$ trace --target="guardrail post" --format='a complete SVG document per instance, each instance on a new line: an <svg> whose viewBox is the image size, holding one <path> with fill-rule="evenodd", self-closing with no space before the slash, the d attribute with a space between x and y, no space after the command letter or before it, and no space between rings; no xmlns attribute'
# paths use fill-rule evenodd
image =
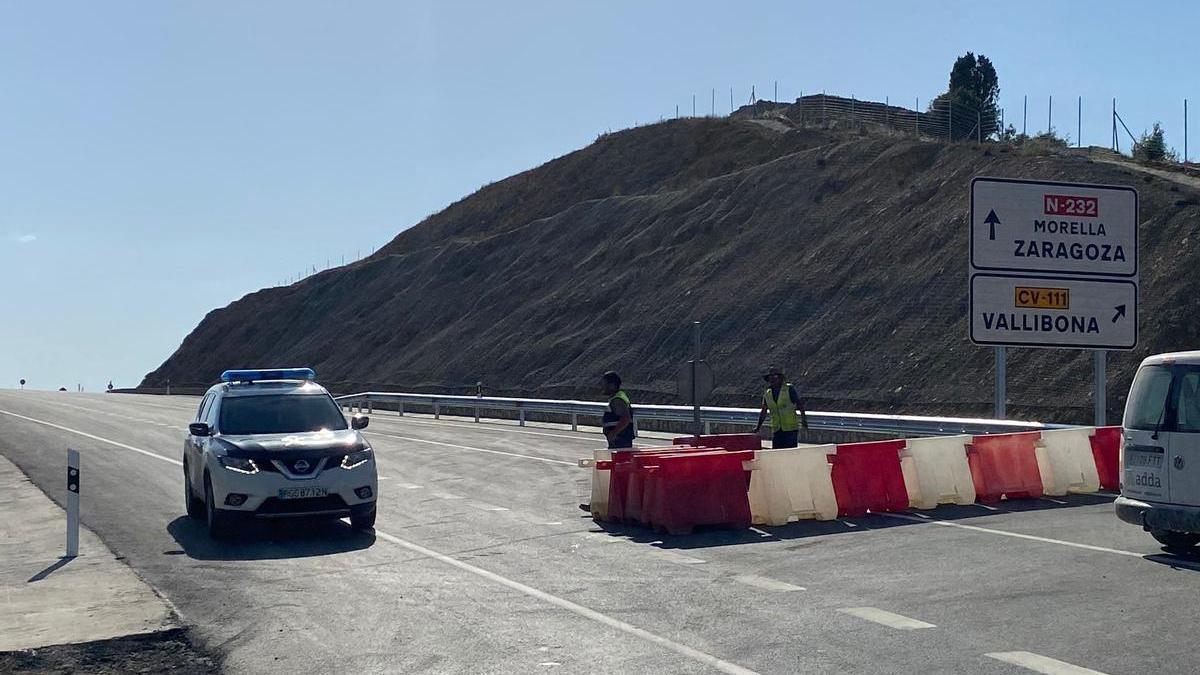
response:
<svg viewBox="0 0 1200 675"><path fill-rule="evenodd" d="M638 431L638 425L637 418L632 419L632 424L635 436L637 436L636 435Z"/></svg>
<svg viewBox="0 0 1200 675"><path fill-rule="evenodd" d="M705 421L704 424L704 434L707 435L711 435L711 422L709 421Z"/></svg>
<svg viewBox="0 0 1200 675"><path fill-rule="evenodd" d="M440 408L439 404L435 403L434 404L434 415L435 419L440 419Z"/></svg>
<svg viewBox="0 0 1200 675"><path fill-rule="evenodd" d="M399 401L401 402L398 402L398 416L404 416L404 405L403 401Z"/></svg>
<svg viewBox="0 0 1200 675"><path fill-rule="evenodd" d="M373 414L373 401L369 399L368 398L367 403L368 414Z"/></svg>
<svg viewBox="0 0 1200 675"><path fill-rule="evenodd" d="M480 410L478 406L476 406L474 410L474 421L479 424L480 418Z"/></svg>
<svg viewBox="0 0 1200 675"><path fill-rule="evenodd" d="M572 413L571 418L571 431L578 431L578 417L577 413Z"/></svg>
<svg viewBox="0 0 1200 675"><path fill-rule="evenodd" d="M526 425L525 414L524 409L519 409L519 426L523 427Z"/></svg>

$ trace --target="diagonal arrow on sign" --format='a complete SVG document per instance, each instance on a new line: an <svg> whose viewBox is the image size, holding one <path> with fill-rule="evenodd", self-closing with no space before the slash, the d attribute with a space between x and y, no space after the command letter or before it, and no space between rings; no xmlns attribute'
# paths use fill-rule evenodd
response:
<svg viewBox="0 0 1200 675"><path fill-rule="evenodd" d="M985 223L989 225L989 240L995 240L995 226L1002 223L993 209L990 209L988 214L984 221Z"/></svg>
<svg viewBox="0 0 1200 675"><path fill-rule="evenodd" d="M1122 304L1114 307L1115 313L1112 319L1112 323L1116 323L1118 319L1124 317L1126 314L1126 305Z"/></svg>

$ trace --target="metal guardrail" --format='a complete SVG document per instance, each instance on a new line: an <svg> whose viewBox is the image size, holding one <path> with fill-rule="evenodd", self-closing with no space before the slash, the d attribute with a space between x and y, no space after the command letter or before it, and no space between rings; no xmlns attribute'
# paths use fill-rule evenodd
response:
<svg viewBox="0 0 1200 675"><path fill-rule="evenodd" d="M439 418L444 409L473 410L477 422L483 411L503 411L516 412L521 426L525 425L527 412L569 415L573 431L578 429L579 417L598 418L604 413L606 403L586 401L404 393L363 392L334 398L342 405L372 411L375 403L394 404L399 415L404 415L406 404L432 408L434 416ZM811 429L878 434L897 434L907 436L931 436L1036 431L1073 426L1032 422L985 419L813 411L806 414ZM759 409L703 406L700 417L705 426L705 433L709 433L712 424L755 425L758 419ZM634 404L635 419L683 422L692 422L694 410L690 406Z"/></svg>

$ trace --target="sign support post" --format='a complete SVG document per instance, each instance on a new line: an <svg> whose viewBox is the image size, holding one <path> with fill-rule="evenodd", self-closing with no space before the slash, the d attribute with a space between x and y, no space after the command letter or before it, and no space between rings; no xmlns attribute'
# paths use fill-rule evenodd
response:
<svg viewBox="0 0 1200 675"><path fill-rule="evenodd" d="M693 434L695 438L695 444L699 446L699 438L702 432L700 405L697 387L697 365L701 357L700 350L700 321L693 321L693 358L690 365L691 371L691 395L693 406Z"/></svg>
<svg viewBox="0 0 1200 675"><path fill-rule="evenodd" d="M1006 419L1006 347L1002 345L994 347L995 357L995 388L994 415L996 419Z"/></svg>
<svg viewBox="0 0 1200 675"><path fill-rule="evenodd" d="M1094 426L1107 426L1106 407L1106 350L1095 350L1094 355Z"/></svg>
<svg viewBox="0 0 1200 675"><path fill-rule="evenodd" d="M68 449L67 454L67 523L66 558L73 558L78 556L79 525L80 454L77 450Z"/></svg>

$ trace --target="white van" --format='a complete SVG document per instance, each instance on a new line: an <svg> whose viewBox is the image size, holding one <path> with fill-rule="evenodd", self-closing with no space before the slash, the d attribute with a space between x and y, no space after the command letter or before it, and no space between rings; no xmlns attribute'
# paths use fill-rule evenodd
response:
<svg viewBox="0 0 1200 675"><path fill-rule="evenodd" d="M1156 355L1145 359L1136 374L1128 397L1122 427L1122 490L1116 504L1116 515L1123 521L1141 526L1165 546L1172 549L1189 549L1200 542L1200 350Z"/></svg>

